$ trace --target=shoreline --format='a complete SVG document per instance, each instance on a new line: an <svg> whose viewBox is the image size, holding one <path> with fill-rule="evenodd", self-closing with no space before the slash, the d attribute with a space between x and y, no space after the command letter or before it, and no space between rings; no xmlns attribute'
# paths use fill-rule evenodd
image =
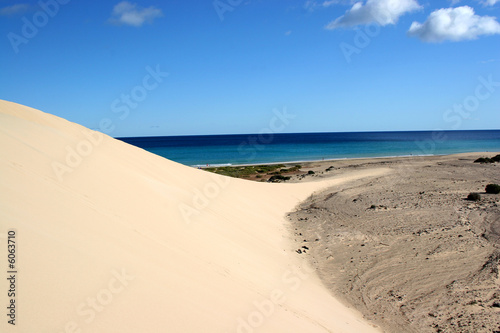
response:
<svg viewBox="0 0 500 333"><path fill-rule="evenodd" d="M424 157L414 160L410 157L400 158L342 160L335 165L333 173L315 175L319 178L340 175L353 169L363 170L381 166L396 171L380 178L360 180L321 191L300 204L295 211L289 213L298 256L306 257L316 270L326 288L348 306L360 311L367 320L377 325L387 332L490 332L500 329L500 294L498 290L500 254L500 195L486 194L483 187L488 183L500 183L499 163L491 164L473 163L477 157L493 156L499 153L479 152ZM475 202L465 200L469 192L480 192L483 200ZM320 161L311 164L319 173L326 165Z"/></svg>
<svg viewBox="0 0 500 333"><path fill-rule="evenodd" d="M354 157L336 158L317 160L300 160L292 161L270 162L257 163L239 164L224 163L216 164L210 164L209 163L207 167L206 164L192 165L185 165L190 167L204 169L208 168L227 167L243 167L247 166L270 165L276 165L281 164L288 165L300 163L309 163L332 162L339 161L360 160L383 159L411 158L426 157L433 157L448 156L470 154L498 154L498 152L476 151L474 152L464 152L445 154L429 154L407 155L394 155L369 157Z"/></svg>
<svg viewBox="0 0 500 333"><path fill-rule="evenodd" d="M405 163L408 165L418 164L428 160L455 157L460 158L474 156L477 158L499 153L481 152L475 152L473 153L464 153L445 155L421 155L389 157L361 158L311 161L282 163L255 164L243 165L211 166L198 168L202 170L226 176L254 181L264 182L265 181L294 183L301 182L312 177L322 179L326 179L330 175L335 174L334 169L348 165L354 165L366 163L371 165L379 163Z"/></svg>

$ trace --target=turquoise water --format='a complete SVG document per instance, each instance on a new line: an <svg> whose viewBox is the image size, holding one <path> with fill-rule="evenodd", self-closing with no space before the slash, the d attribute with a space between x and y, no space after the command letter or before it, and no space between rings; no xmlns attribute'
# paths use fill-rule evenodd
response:
<svg viewBox="0 0 500 333"><path fill-rule="evenodd" d="M429 131L409 132L374 132L352 133L303 133L252 135L226 135L120 138L124 141L164 157L186 165L194 166L266 163L371 157L423 155L438 155L476 151L495 152L500 152L500 130L486 130L484 131L453 131L433 132Z"/></svg>

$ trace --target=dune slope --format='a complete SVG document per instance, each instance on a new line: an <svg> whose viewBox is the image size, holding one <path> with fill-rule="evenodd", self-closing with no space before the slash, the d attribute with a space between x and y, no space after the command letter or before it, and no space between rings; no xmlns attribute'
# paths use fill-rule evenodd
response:
<svg viewBox="0 0 500 333"><path fill-rule="evenodd" d="M0 265L7 275L7 233L15 228L16 254L15 297L8 298L9 281L3 277L0 282L0 302L3 308L14 298L16 307L15 327L7 322L9 317L2 314L0 332L39 332L369 332L377 330L361 319L360 315L344 306L331 296L308 266L294 251L285 215L314 191L350 180L381 175L388 171L383 169L357 172L319 183L291 184L263 184L218 176L175 163L60 118L12 102L0 101Z"/></svg>

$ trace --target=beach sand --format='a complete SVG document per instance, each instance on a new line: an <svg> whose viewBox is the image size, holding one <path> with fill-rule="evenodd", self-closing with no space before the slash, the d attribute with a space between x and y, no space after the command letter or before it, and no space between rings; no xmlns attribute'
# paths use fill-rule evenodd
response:
<svg viewBox="0 0 500 333"><path fill-rule="evenodd" d="M500 183L500 164L477 164L472 161L481 156L491 157L499 153L475 153L445 156L350 160L327 163L316 162L304 165L304 170L315 170L316 175L307 177L316 178L342 174L351 170L367 170L379 167L391 168L392 172L376 179L362 179L335 187L311 197L289 216L294 227L296 247L301 256L309 259L332 294L361 311L367 319L379 325L385 332L500 332L500 283L498 269L500 257L500 194L484 194L485 186L490 183ZM479 192L483 200L476 202L464 200L470 192ZM328 172L324 171L330 166L335 166Z"/></svg>
<svg viewBox="0 0 500 333"><path fill-rule="evenodd" d="M307 162L287 183L273 184L225 177L184 166L56 117L13 103L0 101L0 263L7 277L7 237L9 230L16 229L15 298L6 294L11 282L0 278L0 304L15 300L16 327L8 324L5 314L0 322L0 332L378 332L488 332L499 330L498 283L499 196L483 194L482 202L463 201L470 191L482 192L486 183L500 183L499 164L478 165L472 162L476 157L496 155L491 153L444 156Z"/></svg>
<svg viewBox="0 0 500 333"><path fill-rule="evenodd" d="M296 184L266 184L224 177L178 164L52 115L6 101L0 101L0 262L3 274L0 280L1 332L265 332L379 332L355 310L345 306L329 292L311 268L306 258L297 255L289 222L284 216L314 192L360 179L379 177L391 171L387 167L351 171L326 180ZM7 243L10 234L14 256L13 267L7 267Z"/></svg>

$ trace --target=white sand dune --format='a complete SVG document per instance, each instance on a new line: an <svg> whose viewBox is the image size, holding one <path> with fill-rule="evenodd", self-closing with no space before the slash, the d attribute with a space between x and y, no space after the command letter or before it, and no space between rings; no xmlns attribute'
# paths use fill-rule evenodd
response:
<svg viewBox="0 0 500 333"><path fill-rule="evenodd" d="M6 276L6 235L8 229L16 229L17 255L16 270L16 327L7 323L8 281L0 278L1 332L184 332L371 332L377 330L362 320L359 314L344 306L331 296L307 266L305 258L296 254L285 214L315 191L349 180L380 175L388 171L383 169L353 173L328 181L298 184L267 184L227 178L178 164L57 117L10 102L0 101L0 264Z"/></svg>

